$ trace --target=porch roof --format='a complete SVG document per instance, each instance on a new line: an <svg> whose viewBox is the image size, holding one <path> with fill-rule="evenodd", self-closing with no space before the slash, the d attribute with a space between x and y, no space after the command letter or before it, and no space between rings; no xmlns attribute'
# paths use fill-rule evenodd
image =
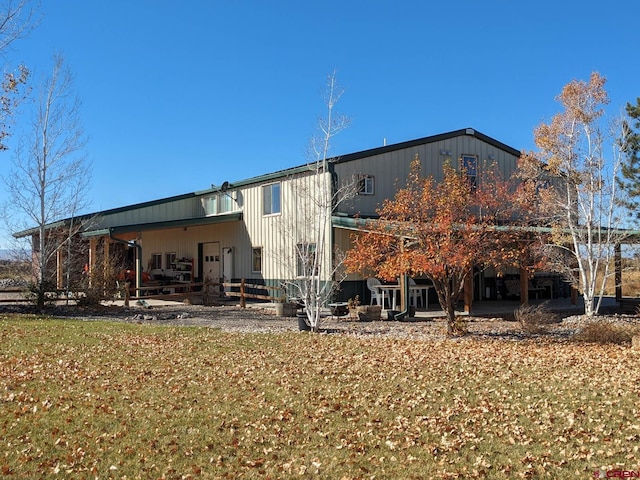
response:
<svg viewBox="0 0 640 480"><path fill-rule="evenodd" d="M200 217L168 221L154 222L114 226L102 229L87 231L80 234L85 237L90 237L119 234L145 231L178 228L184 227L206 225L238 221L242 221L243 215L241 211L232 213L220 215L214 215L206 217Z"/></svg>
<svg viewBox="0 0 640 480"><path fill-rule="evenodd" d="M380 219L374 217L368 218L334 215L332 218L332 227L364 232L370 230L371 222ZM640 244L640 230L619 228L611 230L612 234L617 236L620 244ZM497 231L504 231L509 230L526 232L531 233L553 233L552 227L532 226L520 226L500 225L492 227ZM565 229L565 233L570 233L568 229ZM607 231L604 227L602 231Z"/></svg>

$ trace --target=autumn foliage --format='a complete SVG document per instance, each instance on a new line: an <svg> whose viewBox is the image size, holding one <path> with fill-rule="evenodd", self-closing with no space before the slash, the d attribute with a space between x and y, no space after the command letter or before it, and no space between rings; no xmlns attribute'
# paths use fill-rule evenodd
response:
<svg viewBox="0 0 640 480"><path fill-rule="evenodd" d="M388 199L378 211L379 219L366 221L365 231L353 235L354 246L348 253L346 264L350 271L373 275L392 281L402 274L426 276L433 283L440 305L447 315L450 333L455 333L455 305L464 288L465 281L475 269L517 264L528 254L523 229L513 228L526 222L528 208L534 203L527 201L526 185L517 186L501 177L495 165L486 165L472 185L464 171L460 172L450 165L444 165L444 177L441 182L422 176L420 159L416 158L412 163L406 186L398 191L393 199Z"/></svg>
<svg viewBox="0 0 640 480"><path fill-rule="evenodd" d="M555 180L548 183L540 202L547 215L546 223L553 228L553 234L547 244L547 255L552 261L552 269L562 274L573 286L581 291L587 316L596 315L600 306L607 282L614 276L612 266L615 245L628 242L628 233L625 229L624 217L616 207L634 200L621 192L619 174L623 166L622 159L629 144L619 140L628 132L616 121L612 122L607 118L605 108L609 103L608 93L605 89L606 79L594 71L587 82L574 80L565 85L556 99L562 110L553 116L550 122L540 124L533 132L538 151L522 157L521 164L530 164L526 171L528 182L539 182L551 174Z"/></svg>

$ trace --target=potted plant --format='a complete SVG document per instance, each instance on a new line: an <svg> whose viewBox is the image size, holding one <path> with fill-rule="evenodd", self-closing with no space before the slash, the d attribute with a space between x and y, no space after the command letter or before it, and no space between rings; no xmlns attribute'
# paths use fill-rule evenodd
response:
<svg viewBox="0 0 640 480"><path fill-rule="evenodd" d="M367 321L380 320L381 314L382 306L376 305L361 305L358 295L354 299L349 299L348 306L350 313L351 317L360 321Z"/></svg>
<svg viewBox="0 0 640 480"><path fill-rule="evenodd" d="M293 317L297 315L298 303L288 302L285 296L282 296L276 299L275 305L276 315L282 317Z"/></svg>

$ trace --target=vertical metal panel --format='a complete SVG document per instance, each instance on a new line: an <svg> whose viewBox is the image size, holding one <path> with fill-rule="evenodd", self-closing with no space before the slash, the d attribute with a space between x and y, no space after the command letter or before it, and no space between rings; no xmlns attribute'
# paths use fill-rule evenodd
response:
<svg viewBox="0 0 640 480"><path fill-rule="evenodd" d="M375 195L359 195L352 201L340 206L339 212L349 214L359 214L365 216L375 215L385 198L393 198L398 188L403 188L406 183L411 163L417 154L421 162L423 176L432 176L437 181L443 180L443 166L448 162L457 169L459 158L464 154L477 154L479 165L489 165L495 161L505 180L516 170L517 157L503 150L470 135L461 135L456 137L361 158L337 164L336 169L339 181L363 174L375 176Z"/></svg>
<svg viewBox="0 0 640 480"><path fill-rule="evenodd" d="M203 216L203 212L199 196L185 199L157 203L139 208L134 208L110 214L104 215L98 220L101 226L105 227L117 225L126 225L143 223L160 222Z"/></svg>
<svg viewBox="0 0 640 480"><path fill-rule="evenodd" d="M193 258L197 269L198 244L215 241L220 242L221 248L241 246L243 242L244 230L242 221L236 221L197 226L193 226L169 229L143 231L141 240L143 264L145 269L153 253L162 253L164 262L164 253L175 252L178 258ZM234 266L237 268L246 258L238 257ZM201 272L195 271L196 277ZM164 264L162 268L168 268Z"/></svg>
<svg viewBox="0 0 640 480"><path fill-rule="evenodd" d="M246 270L237 269L244 272L247 276L251 276L250 246L263 248L263 269L262 274L265 279L283 279L296 277L296 267L295 248L298 243L314 243L314 236L311 227L317 217L312 201L320 191L317 182L318 178L310 172L281 179L281 213L272 215L262 215L262 187L270 182L252 186L244 190L245 202L244 217L247 234L247 241L245 248L249 252ZM328 245L330 237L330 217L323 225ZM330 263L330 251L326 251L325 264ZM328 179L328 174L321 174L320 179Z"/></svg>

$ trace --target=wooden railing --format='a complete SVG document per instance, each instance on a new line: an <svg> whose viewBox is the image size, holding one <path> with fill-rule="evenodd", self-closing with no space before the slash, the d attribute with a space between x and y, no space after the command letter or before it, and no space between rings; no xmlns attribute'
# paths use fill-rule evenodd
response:
<svg viewBox="0 0 640 480"><path fill-rule="evenodd" d="M281 298L285 292L282 287L251 283L246 282L244 278L239 282L200 282L184 283L169 285L145 285L141 287L131 287L128 291L125 287L125 292L136 293L129 298L134 300L147 299L155 299L171 297L182 298L196 294L205 297L239 297L241 307L245 308L247 299L265 300L273 302ZM180 289L185 291L165 294L164 293L144 295L144 292L150 292L156 290L168 290L171 289ZM271 294L256 293L256 291L266 291ZM127 304L127 300L125 297L125 304ZM238 289L234 292L232 289Z"/></svg>
<svg viewBox="0 0 640 480"><path fill-rule="evenodd" d="M225 288L224 295L231 296L240 297L240 306L245 309L246 306L246 299L256 299L272 301L278 300L284 293L284 289L282 287L247 283L243 278L240 283L231 283L225 282L221 284ZM252 293L247 293L247 289L260 290L275 291L276 295L267 295ZM239 288L239 292L229 291L225 290L228 288Z"/></svg>
<svg viewBox="0 0 640 480"><path fill-rule="evenodd" d="M161 285L144 285L139 288L123 282L120 286L120 292L124 298L126 306L130 300L173 298L185 298L195 295L209 296L214 298L231 297L238 297L242 308L246 308L246 299L262 300L274 302L279 300L285 293L283 287L249 283L243 279L239 282L202 282L180 283ZM24 288L13 287L0 290L0 294L11 294L9 295L0 295L0 303L17 302L25 302ZM152 292L160 292L173 289L174 293L149 293ZM175 290L183 290L176 293Z"/></svg>

